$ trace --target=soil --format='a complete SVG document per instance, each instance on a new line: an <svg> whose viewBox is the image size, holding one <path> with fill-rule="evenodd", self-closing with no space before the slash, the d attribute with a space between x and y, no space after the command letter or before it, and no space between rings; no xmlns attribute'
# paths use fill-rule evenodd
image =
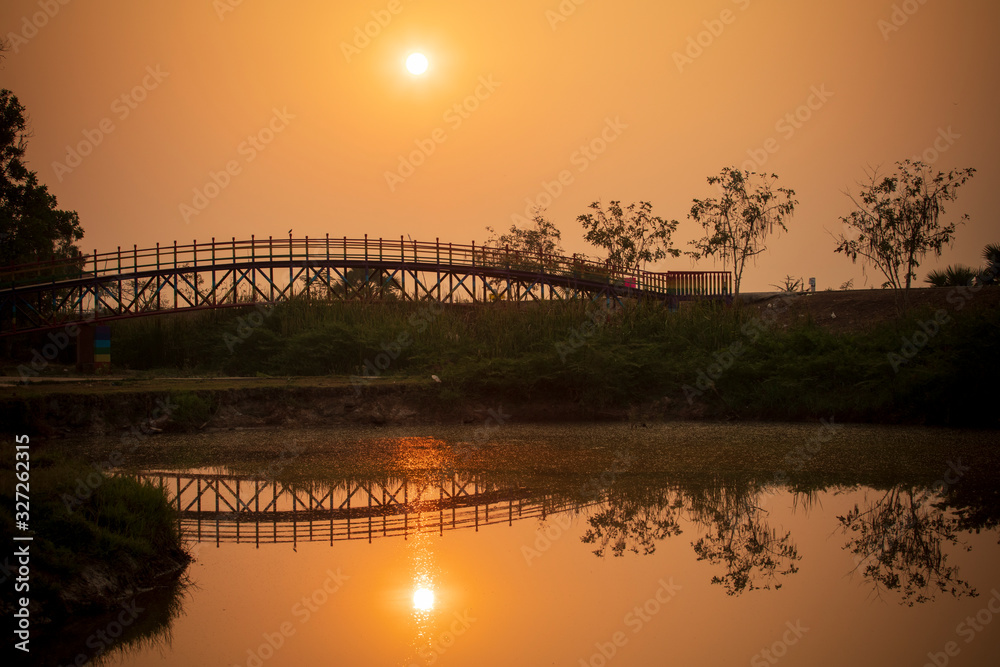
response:
<svg viewBox="0 0 1000 667"><path fill-rule="evenodd" d="M785 329L791 324L811 321L828 330L839 333L864 332L900 316L896 298L892 290L851 290L793 294L747 295L742 298L761 313L775 313L777 325ZM943 309L951 314L961 311L971 312L978 308L996 308L1000 303L1000 289L963 287L959 288L928 288L912 289L908 296L909 310L914 311Z"/></svg>

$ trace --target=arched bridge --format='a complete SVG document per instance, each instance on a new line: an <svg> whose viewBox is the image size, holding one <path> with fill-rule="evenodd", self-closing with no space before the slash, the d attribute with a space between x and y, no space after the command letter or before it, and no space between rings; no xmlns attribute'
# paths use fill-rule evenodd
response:
<svg viewBox="0 0 1000 667"><path fill-rule="evenodd" d="M371 540L383 537L408 536L418 532L437 532L485 526L532 518L545 519L548 515L585 507L566 499L520 487L504 487L478 475L459 475L431 482L397 479L374 481L347 480L335 483L290 484L237 475L187 471L147 471L134 476L162 489L178 512L181 530L186 537L201 542L233 542L261 544L354 540Z"/></svg>
<svg viewBox="0 0 1000 667"><path fill-rule="evenodd" d="M0 269L0 336L50 329L75 323L89 323L180 311L274 303L295 298L436 300L446 302L474 302L588 298L594 299L651 298L675 305L679 300L731 298L731 273L714 271L629 272L613 271L605 264L580 257L517 252L509 248L407 240L330 238L260 239L221 241L128 249L88 255L78 259L34 263Z"/></svg>

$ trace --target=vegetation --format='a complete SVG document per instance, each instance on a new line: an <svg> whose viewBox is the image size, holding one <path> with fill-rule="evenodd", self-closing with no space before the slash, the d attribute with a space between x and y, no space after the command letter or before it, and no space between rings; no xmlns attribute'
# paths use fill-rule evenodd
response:
<svg viewBox="0 0 1000 667"><path fill-rule="evenodd" d="M977 276L977 283L984 285L995 285L1000 284L1000 244L993 243L985 246L983 252L983 257L986 261L986 266L981 269Z"/></svg>
<svg viewBox="0 0 1000 667"><path fill-rule="evenodd" d="M0 91L0 266L54 259L80 258L80 251L74 243L84 237L77 212L58 210L56 197L50 194L46 186L39 183L37 174L27 168L24 159L29 132L24 108L11 91L4 89ZM4 45L0 44L0 61Z"/></svg>
<svg viewBox="0 0 1000 667"><path fill-rule="evenodd" d="M103 611L129 599L161 578L165 584L175 581L189 559L182 547L175 514L160 489L128 478L107 475L104 467L50 455L33 448L31 463L31 527L34 534L31 550L31 599L40 605L39 618L57 620L74 614ZM0 480L0 523L7 542L14 533L14 477L12 473ZM2 607L13 609L13 588L4 586ZM6 449L4 468L13 470L13 448Z"/></svg>
<svg viewBox="0 0 1000 667"><path fill-rule="evenodd" d="M897 163L897 173L881 177L877 170L872 170L857 197L848 194L856 209L841 220L857 232L856 238L849 238L843 234L838 235L836 252L843 253L856 263L859 258L878 269L886 279L884 285L902 293L901 305L905 307L910 286L920 259L930 252L940 257L943 247L952 241L956 228L956 222L944 223L945 204L956 200L958 188L974 176L975 170L971 168L933 174L924 162L907 160ZM959 223L967 220L969 216L961 216Z"/></svg>
<svg viewBox="0 0 1000 667"><path fill-rule="evenodd" d="M485 227L491 235L486 245L496 249L508 249L530 255L544 255L563 254L563 249L561 245L561 233L555 225L544 216L544 210L536 209L532 217L533 227L522 228L512 225L507 233L500 235L490 226Z"/></svg>
<svg viewBox="0 0 1000 667"><path fill-rule="evenodd" d="M936 287L951 287L972 285L977 276L977 272L975 269L959 264L949 266L944 270L934 270L930 272L925 280L926 283Z"/></svg>
<svg viewBox="0 0 1000 667"><path fill-rule="evenodd" d="M194 373L237 375L364 375L377 359L388 360L380 375L405 377L438 375L444 382L437 388L457 396L495 400L563 400L598 409L658 403L664 412L676 416L729 416L747 419L809 419L835 414L844 421L930 421L946 423L996 423L989 393L967 391L996 383L990 372L1000 361L1000 350L995 333L1000 317L997 309L966 309L918 348L913 348L914 333L934 317L933 311L920 309L864 333L835 333L807 321L784 329L752 307L692 305L672 314L659 304L632 303L618 309L578 302L533 304L497 304L491 307L400 302L331 304L294 302L279 305L230 352L223 339L246 324L248 313L234 310L117 322L114 326L116 364L121 368L144 369L172 368Z"/></svg>
<svg viewBox="0 0 1000 667"><path fill-rule="evenodd" d="M580 215L578 220L586 231L584 238L590 243L607 251L606 261L612 272L617 274L638 272L646 264L658 261L668 256L679 257L681 252L672 247L671 237L678 227L677 220L665 220L652 214L652 205L648 202L634 203L622 208L619 201L611 201L606 210L598 201L589 206L596 212Z"/></svg>
<svg viewBox="0 0 1000 667"><path fill-rule="evenodd" d="M791 294L804 293L808 291L805 281L801 278L795 278L790 275L786 275L786 276L781 284L771 284L775 289L782 292Z"/></svg>
<svg viewBox="0 0 1000 667"><path fill-rule="evenodd" d="M734 275L734 292L739 295L742 276L747 259L753 258L766 251L765 240L775 227L788 231L784 221L792 215L797 204L793 190L775 187L776 175L762 175L725 166L719 176L710 176L707 180L710 185L720 185L722 192L719 198L695 199L689 216L705 229L705 237L692 242L696 250L687 253L696 260L706 257L720 256L725 266L732 267Z"/></svg>

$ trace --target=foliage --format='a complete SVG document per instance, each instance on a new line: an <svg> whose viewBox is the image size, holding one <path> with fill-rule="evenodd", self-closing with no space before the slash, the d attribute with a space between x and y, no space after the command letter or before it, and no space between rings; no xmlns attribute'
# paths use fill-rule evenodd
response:
<svg viewBox="0 0 1000 667"><path fill-rule="evenodd" d="M739 295L742 276L747 259L755 257L766 250L765 240L775 227L788 231L784 221L792 215L797 204L793 190L775 187L777 174L766 175L725 166L718 176L707 177L708 185L720 185L722 192L719 198L695 199L689 216L704 228L705 236L691 243L696 249L687 253L696 260L705 257L720 256L725 266L731 266L734 273L734 291Z"/></svg>
<svg viewBox="0 0 1000 667"><path fill-rule="evenodd" d="M519 228L513 223L506 234L498 234L493 227L487 226L487 230L491 235L486 244L496 249L508 249L530 255L548 255L563 254L561 243L561 232L552 222L545 218L544 209L536 208L533 213L531 221L535 226L526 228Z"/></svg>
<svg viewBox="0 0 1000 667"><path fill-rule="evenodd" d="M857 506L838 518L843 532L848 538L846 546L853 554L863 577L871 582L877 594L886 591L898 592L903 603L909 606L933 600L936 592L949 593L958 598L978 595L967 581L958 578L958 567L949 563L944 544L956 545L959 541L960 518L942 509L938 503L929 501L927 492L915 494L915 489L897 486L882 493L880 497L862 507Z"/></svg>
<svg viewBox="0 0 1000 667"><path fill-rule="evenodd" d="M51 456L43 450L33 452L31 461L32 525L35 535L32 545L32 598L41 602L50 617L79 612L105 603L111 608L120 601L107 597L108 593L148 588L155 579L186 564L189 558L182 545L177 515L161 488L126 477L106 475L101 465ZM9 537L14 531L14 475L6 475L0 486L0 532ZM83 587L95 585L99 588L91 598L77 598L82 583ZM13 453L3 456L5 469L14 469ZM89 578L108 578L108 584L90 584ZM3 606L8 604L5 591Z"/></svg>
<svg viewBox="0 0 1000 667"><path fill-rule="evenodd" d="M584 544L596 544L595 555L602 557L609 552L615 557L622 557L627 550L635 554L649 555L655 553L657 543L682 533L679 520L683 505L681 499L665 489L641 489L646 493L636 493L632 487L620 482L608 489L606 499L588 520L589 527L581 540Z"/></svg>
<svg viewBox="0 0 1000 667"><path fill-rule="evenodd" d="M516 224L512 224L507 233L499 234L493 227L487 226L487 230L491 235L483 248L491 251L485 252L481 261L485 265L503 266L508 269L527 271L537 271L552 267L555 255L560 255L564 252L561 243L561 232L552 222L545 218L543 209L537 208L533 211L532 219L533 227L519 228ZM494 278L489 280L496 291L503 283L503 279Z"/></svg>
<svg viewBox="0 0 1000 667"><path fill-rule="evenodd" d="M331 276L332 289L317 281L312 289L319 290L321 298L324 289L327 297L348 300L399 300L403 289L387 270L379 269L352 268L345 271L341 280L337 280L337 276Z"/></svg>
<svg viewBox="0 0 1000 667"><path fill-rule="evenodd" d="M888 360L935 312L918 308L899 320L881 323L862 333L836 333L804 320L786 326L769 324L771 312L749 307L690 304L670 314L659 304L631 303L611 307L579 301L479 307L418 302L298 302L278 304L251 329L245 324L257 310L252 307L124 320L112 324L116 363L135 370L162 368L231 375L352 375L389 349L394 357L381 374L398 377L439 375L447 385L469 397L528 399L554 395L590 408L611 409L669 397L671 414L735 418L797 420L837 414L838 421L911 421L996 426L995 391L969 391L969 387L995 387L994 369L1000 362L1000 312L983 296L963 309L919 350L912 350L895 369ZM698 388L691 397L685 386Z"/></svg>
<svg viewBox="0 0 1000 667"><path fill-rule="evenodd" d="M806 287L804 279L800 278L794 278L790 275L786 275L782 284L772 284L772 286L779 291L790 294L803 293L808 291Z"/></svg>
<svg viewBox="0 0 1000 667"><path fill-rule="evenodd" d="M47 186L39 184L37 174L27 168L24 159L28 134L25 110L11 91L4 89L0 91L0 266L54 259L79 258L81 253L74 243L84 237L77 212L58 210L56 197L48 192Z"/></svg>
<svg viewBox="0 0 1000 667"><path fill-rule="evenodd" d="M978 272L975 269L959 264L949 266L944 270L934 270L929 272L925 282L936 287L946 287L967 286L973 284Z"/></svg>
<svg viewBox="0 0 1000 667"><path fill-rule="evenodd" d="M735 596L747 590L781 588L781 578L798 572L797 563L801 558L788 530L782 535L767 523L768 513L757 505L759 493L750 486L706 489L702 496L692 498L692 510L695 520L707 527L707 533L692 544L699 561L704 560L715 565L724 565L725 574L713 576L712 583L723 585L728 595Z"/></svg>
<svg viewBox="0 0 1000 667"><path fill-rule="evenodd" d="M951 242L955 234L956 222L944 223L945 204L956 199L958 188L974 176L975 170L971 168L933 174L924 162L907 160L896 163L897 169L892 175L881 176L877 169L871 170L857 197L848 193L856 209L841 220L857 232L855 239L839 234L835 252L843 253L856 263L858 259L877 268L886 278L885 286L903 292L903 305L920 261L929 251L940 257L943 246ZM961 216L960 221L968 220L968 216Z"/></svg>
<svg viewBox="0 0 1000 667"><path fill-rule="evenodd" d="M977 283L985 285L997 285L1000 281L1000 244L994 243L985 246L983 250L983 257L986 261L986 266L977 274Z"/></svg>
<svg viewBox="0 0 1000 667"><path fill-rule="evenodd" d="M622 209L619 201L611 201L606 211L599 201L588 206L596 212L581 215L577 218L586 231L584 240L607 251L606 260L613 273L637 273L645 264L659 261L667 256L678 257L681 252L672 247L671 237L678 227L677 220L665 220L652 214L652 205L648 202L633 203Z"/></svg>
<svg viewBox="0 0 1000 667"><path fill-rule="evenodd" d="M192 392L180 392L171 395L171 401L175 406L171 416L176 423L186 427L201 427L211 418L211 399Z"/></svg>

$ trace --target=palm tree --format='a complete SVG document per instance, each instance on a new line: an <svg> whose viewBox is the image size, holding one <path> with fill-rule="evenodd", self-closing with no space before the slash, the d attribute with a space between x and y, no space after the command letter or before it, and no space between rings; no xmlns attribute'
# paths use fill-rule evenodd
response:
<svg viewBox="0 0 1000 667"><path fill-rule="evenodd" d="M966 286L971 285L979 274L976 270L970 267L959 264L955 264L947 267L944 271L936 270L930 272L924 282L936 287L945 287Z"/></svg>
<svg viewBox="0 0 1000 667"><path fill-rule="evenodd" d="M977 283L985 285L995 285L1000 284L1000 244L995 243L984 246L983 257L986 261L986 266L981 270L977 276Z"/></svg>

